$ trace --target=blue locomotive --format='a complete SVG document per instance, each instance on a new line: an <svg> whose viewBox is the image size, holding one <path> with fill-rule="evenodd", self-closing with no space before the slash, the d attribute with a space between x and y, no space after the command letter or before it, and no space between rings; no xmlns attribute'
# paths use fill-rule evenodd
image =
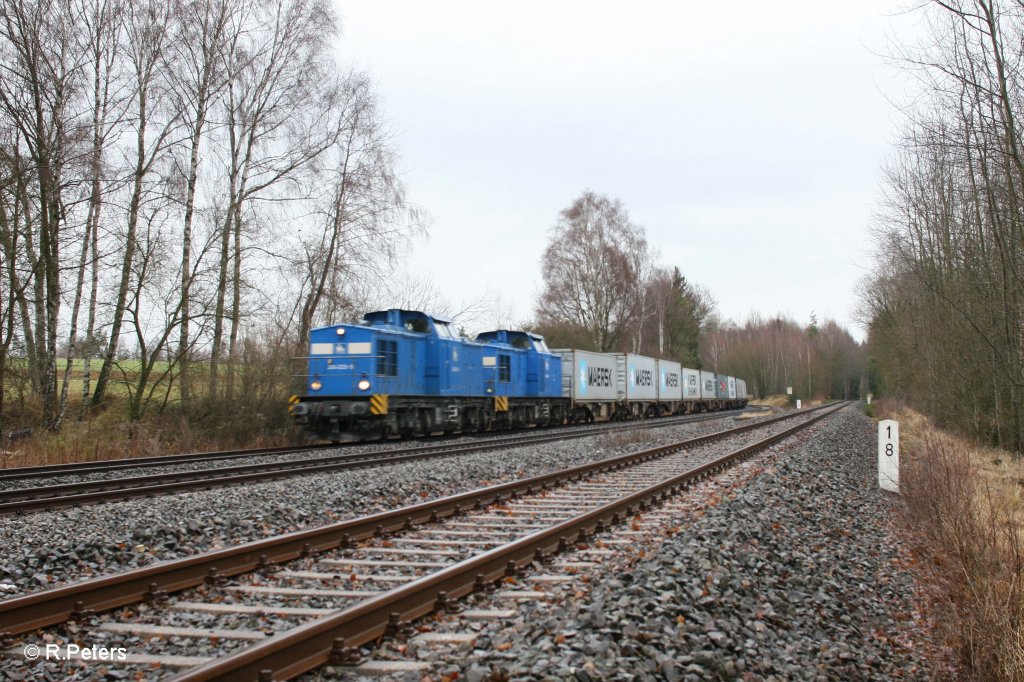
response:
<svg viewBox="0 0 1024 682"><path fill-rule="evenodd" d="M480 334L475 341L463 338L452 329L450 320L416 311L393 309L365 314L363 325L344 324L314 329L310 334L303 394L291 398L290 415L314 436L335 441L358 440L378 437L423 435L435 432L472 432L490 429L559 424L565 420L566 401L562 397L562 359L548 350L542 337L527 332L502 330Z"/></svg>

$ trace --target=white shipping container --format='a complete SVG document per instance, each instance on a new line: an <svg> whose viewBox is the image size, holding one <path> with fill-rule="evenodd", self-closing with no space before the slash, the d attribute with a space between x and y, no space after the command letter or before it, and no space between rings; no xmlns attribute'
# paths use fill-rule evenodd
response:
<svg viewBox="0 0 1024 682"><path fill-rule="evenodd" d="M733 377L729 376L728 379L728 395L729 399L733 400L737 398L737 380Z"/></svg>
<svg viewBox="0 0 1024 682"><path fill-rule="evenodd" d="M625 400L630 401L654 401L658 400L657 369L657 359L631 354L617 355L617 366L619 379L625 387Z"/></svg>
<svg viewBox="0 0 1024 682"><path fill-rule="evenodd" d="M743 400L747 400L747 393L746 384L744 380L736 378L737 394L737 398Z"/></svg>
<svg viewBox="0 0 1024 682"><path fill-rule="evenodd" d="M677 402L682 399L683 385L682 369L680 363L660 359L657 361L658 371L658 400L661 402Z"/></svg>
<svg viewBox="0 0 1024 682"><path fill-rule="evenodd" d="M700 371L687 368L682 368L683 384L683 399L689 401L697 401L701 399L700 378Z"/></svg>
<svg viewBox="0 0 1024 682"><path fill-rule="evenodd" d="M616 377L616 356L612 354L604 354L578 350L561 349L552 351L562 357L563 397L571 398L576 402L605 402L618 400L619 395Z"/></svg>
<svg viewBox="0 0 1024 682"><path fill-rule="evenodd" d="M712 372L700 370L700 382L701 400L712 400L716 398L716 375Z"/></svg>

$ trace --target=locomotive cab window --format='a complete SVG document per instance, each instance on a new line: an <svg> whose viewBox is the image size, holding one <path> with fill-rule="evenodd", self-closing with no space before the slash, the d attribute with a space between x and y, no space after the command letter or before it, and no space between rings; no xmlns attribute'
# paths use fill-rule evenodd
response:
<svg viewBox="0 0 1024 682"><path fill-rule="evenodd" d="M407 331L418 333L427 333L430 331L428 321L422 318L418 318L414 319L405 320L404 326Z"/></svg>
<svg viewBox="0 0 1024 682"><path fill-rule="evenodd" d="M510 356L499 354L498 359L499 364L498 367L498 373L499 375L498 380L501 382L511 382L511 369Z"/></svg>
<svg viewBox="0 0 1024 682"><path fill-rule="evenodd" d="M377 362L376 374L383 376L398 376L398 364L397 341L377 340L377 345L376 364Z"/></svg>

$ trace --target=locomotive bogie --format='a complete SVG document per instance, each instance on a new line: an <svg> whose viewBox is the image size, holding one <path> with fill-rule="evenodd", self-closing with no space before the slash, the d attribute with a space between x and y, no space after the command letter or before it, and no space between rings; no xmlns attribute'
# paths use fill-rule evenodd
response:
<svg viewBox="0 0 1024 682"><path fill-rule="evenodd" d="M291 410L292 417L310 433L321 439L342 442L390 437L410 437L452 432L473 433L492 430L533 426L541 427L565 423L568 401L557 399L450 398L409 397L374 395L367 399L339 399L300 402ZM375 408L374 403L383 404L386 414Z"/></svg>

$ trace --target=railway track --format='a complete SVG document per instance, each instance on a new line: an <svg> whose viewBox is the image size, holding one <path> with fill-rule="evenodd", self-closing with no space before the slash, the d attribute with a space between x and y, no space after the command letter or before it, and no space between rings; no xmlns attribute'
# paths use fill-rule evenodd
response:
<svg viewBox="0 0 1024 682"><path fill-rule="evenodd" d="M0 490L0 515L29 512L196 490L383 464L391 464L428 458L539 444L628 429L665 427L722 418L736 413L712 413L698 415L525 433L465 443L441 443L368 452L351 453L169 472L155 474L58 483ZM184 461L165 461L164 465L193 461L193 455L186 455ZM220 454L232 458L242 456L233 452ZM85 473L96 473L91 467L85 467ZM262 450L254 452L258 455L269 454ZM291 451L279 450L271 454L280 454Z"/></svg>
<svg viewBox="0 0 1024 682"><path fill-rule="evenodd" d="M535 591L510 589L505 580L535 560L548 558L630 517L638 510L668 498L672 493L784 438L844 407L845 403L800 412L645 451L342 522L95 579L0 602L0 632L7 633L7 655L23 655L37 640L12 641L12 637L72 620L76 623L38 635L69 658L68 643L126 649L145 645L146 652L131 651L123 661L103 664L147 677L180 671L175 680L288 679L325 663L356 664L355 648L436 610L449 608L458 598L500 582L507 593L496 596L508 600L539 598ZM741 441L729 454L709 453L698 448L723 440ZM198 647L211 655L194 655L199 641ZM98 615L130 604L130 608Z"/></svg>
<svg viewBox="0 0 1024 682"><path fill-rule="evenodd" d="M51 478L63 476L77 476L143 468L157 468L187 464L221 462L254 457L286 455L322 450L357 447L366 443L327 443L234 450L101 460L86 462L20 467L0 468L0 485L6 482L42 478ZM683 420L693 419L698 420L720 418L769 408L748 407L742 410L727 410L718 412L667 418L646 424L672 425L674 419ZM564 427L569 431L576 433L616 426L623 427L620 423ZM481 434L454 434L444 438L460 438L472 436L490 437L497 432L488 432ZM396 443L400 441L388 440L381 443ZM434 447L444 447L444 442Z"/></svg>

